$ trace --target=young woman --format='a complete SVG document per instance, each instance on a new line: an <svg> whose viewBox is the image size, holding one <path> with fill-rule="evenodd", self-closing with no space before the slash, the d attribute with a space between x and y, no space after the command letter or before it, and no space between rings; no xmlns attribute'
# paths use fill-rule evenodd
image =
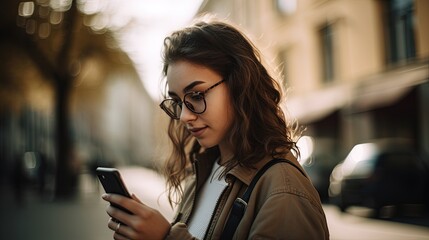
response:
<svg viewBox="0 0 429 240"><path fill-rule="evenodd" d="M163 58L164 62L163 72L166 78L167 90L166 99L159 105L172 118L167 132L173 144L172 154L166 163L165 172L169 189L170 203L178 202L179 206L173 223L169 223L159 212L141 203L134 195L132 200L113 194L104 194L102 199L121 205L134 214L129 214L109 206L107 212L112 218L107 225L114 231L114 239L220 239L231 211L234 201L241 197L258 171L266 164L274 159L286 159L290 161L273 165L262 175L253 190L242 218L235 230L234 239L329 239L329 234L325 216L317 193L295 157L299 152L295 144L297 129L287 122L279 105L282 98L280 85L270 75L261 62L259 52L243 33L231 25L220 21L201 21L193 25L173 33L164 40ZM181 189L184 181L185 188Z"/></svg>

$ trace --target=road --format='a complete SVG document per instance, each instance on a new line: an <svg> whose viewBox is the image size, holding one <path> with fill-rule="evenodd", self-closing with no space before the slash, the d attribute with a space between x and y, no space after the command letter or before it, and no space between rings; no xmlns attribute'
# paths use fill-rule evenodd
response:
<svg viewBox="0 0 429 240"><path fill-rule="evenodd" d="M31 193L27 194L26 200L21 204L17 204L5 186L0 189L3 193L0 199L1 208L0 221L0 238L10 240L49 240L53 239L70 240L85 240L112 239L112 233L106 226L108 218L105 212L106 203L100 199L102 191L93 178L88 175L83 174L80 179L80 194L76 198L65 201L49 201L41 199ZM402 223L385 220L372 219L359 212L364 210L358 210L347 213L342 213L335 207L331 205L324 205L332 240L352 240L356 239L375 240L387 239L392 240L400 240L407 239L418 240L429 239L429 225L423 226ZM171 219L173 215L173 210L169 208L163 191L164 185L162 178L151 170L133 167L120 169L130 191L135 193L145 203L160 210L164 215Z"/></svg>
<svg viewBox="0 0 429 240"><path fill-rule="evenodd" d="M330 205L324 205L324 209L328 223L332 240L363 240L361 239L369 240L420 240L429 239L429 227L414 225L416 224L402 223L396 222L386 219L387 220L374 219L367 216L367 209L353 209L349 212L345 213L341 213L337 207Z"/></svg>

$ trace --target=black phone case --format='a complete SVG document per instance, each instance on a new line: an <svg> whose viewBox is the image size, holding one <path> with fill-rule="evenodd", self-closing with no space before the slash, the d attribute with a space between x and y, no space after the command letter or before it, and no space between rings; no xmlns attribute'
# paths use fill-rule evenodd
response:
<svg viewBox="0 0 429 240"><path fill-rule="evenodd" d="M97 175L106 193L110 193L122 195L131 198L131 196L128 191L123 182L120 174L118 170L114 168L109 168L99 167L96 169ZM132 213L126 209L116 204L112 203L112 207L113 206L124 211L128 213Z"/></svg>

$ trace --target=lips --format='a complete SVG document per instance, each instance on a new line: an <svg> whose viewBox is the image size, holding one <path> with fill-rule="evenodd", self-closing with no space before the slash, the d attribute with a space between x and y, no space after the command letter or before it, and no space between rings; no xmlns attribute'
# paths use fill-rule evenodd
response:
<svg viewBox="0 0 429 240"><path fill-rule="evenodd" d="M207 127L203 127L201 128L188 128L188 129L194 137L198 137L201 136Z"/></svg>

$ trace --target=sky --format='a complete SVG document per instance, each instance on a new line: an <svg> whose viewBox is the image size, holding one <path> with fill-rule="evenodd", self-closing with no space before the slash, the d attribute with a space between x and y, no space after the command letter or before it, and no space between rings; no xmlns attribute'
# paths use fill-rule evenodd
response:
<svg viewBox="0 0 429 240"><path fill-rule="evenodd" d="M139 74L148 93L156 102L162 99L160 84L162 66L161 57L161 50L164 37L173 31L184 26L193 18L202 2L202 0L129 0L125 1L119 0L78 0L81 11L87 14L92 14L97 13L96 23L92 23L92 27L101 29L106 27L113 31L119 42L120 46L129 56L134 63Z"/></svg>

